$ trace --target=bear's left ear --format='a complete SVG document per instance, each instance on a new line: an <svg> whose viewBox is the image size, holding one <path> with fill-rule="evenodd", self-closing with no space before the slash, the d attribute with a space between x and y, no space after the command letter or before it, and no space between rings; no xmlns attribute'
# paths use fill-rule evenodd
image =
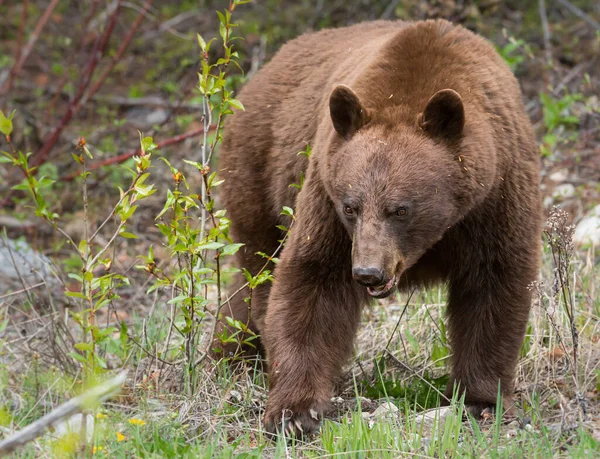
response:
<svg viewBox="0 0 600 459"><path fill-rule="evenodd" d="M450 140L459 137L463 131L465 120L464 108L461 96L455 91L451 89L444 89L437 92L429 99L423 112L417 116L417 125L426 132L435 137L445 138Z"/></svg>
<svg viewBox="0 0 600 459"><path fill-rule="evenodd" d="M330 115L335 129L343 138L348 139L358 131L361 127L367 123L369 119L367 111L362 105L358 97L351 88L345 85L337 85L331 93L329 100Z"/></svg>

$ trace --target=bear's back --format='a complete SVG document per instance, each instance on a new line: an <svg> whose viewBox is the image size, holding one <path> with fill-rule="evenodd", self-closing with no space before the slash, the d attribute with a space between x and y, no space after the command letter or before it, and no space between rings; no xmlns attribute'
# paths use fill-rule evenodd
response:
<svg viewBox="0 0 600 459"><path fill-rule="evenodd" d="M368 108L384 114L390 108L395 114L390 123L413 125L430 96L441 89L450 88L460 93L466 108L468 129L480 130L480 137L490 137L498 147L500 167L514 161L513 155L526 154L525 161L537 161L537 152L522 102L518 84L509 69L488 41L463 28L442 20L417 22L387 21L367 22L344 28L327 30L304 35L285 44L272 60L244 87L239 96L246 109L231 118L226 132L221 161L227 188L234 181L236 190L242 186L277 213L283 205L292 206L297 192L288 185L298 182L301 171L307 170L307 158L296 154L310 145L316 154L323 154L331 128L328 112L328 98L334 86L341 83L349 85ZM406 108L397 112L399 106Z"/></svg>

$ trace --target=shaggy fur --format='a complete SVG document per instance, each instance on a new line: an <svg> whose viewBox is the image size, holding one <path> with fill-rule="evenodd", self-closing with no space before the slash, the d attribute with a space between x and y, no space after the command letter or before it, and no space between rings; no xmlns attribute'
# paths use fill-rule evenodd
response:
<svg viewBox="0 0 600 459"><path fill-rule="evenodd" d="M273 432L282 426L303 434L318 429L321 412L332 394L333 383L351 352L362 309L371 296L387 296L395 285L402 289L444 282L449 287L448 326L453 355L449 395L455 382L464 390L467 404L478 409L495 404L499 383L506 402L512 399L514 373L530 310L529 284L537 278L540 245L541 217L538 152L516 79L488 42L465 29L444 21L388 22L379 21L306 35L288 43L245 87L239 97L247 109L230 118L221 155L220 171L225 180L223 195L235 240L244 243L237 264L256 274L266 261L255 252L274 253L283 234L275 226L287 223L280 214L283 205L296 208L296 220L274 273L275 283L254 290L250 309L240 293L224 309L224 313L244 322L261 335L270 370L270 395L265 416L265 425ZM298 182L302 170L307 178L300 193L289 184ZM310 160L297 152L312 147ZM235 347L224 347L225 353L235 351Z"/></svg>

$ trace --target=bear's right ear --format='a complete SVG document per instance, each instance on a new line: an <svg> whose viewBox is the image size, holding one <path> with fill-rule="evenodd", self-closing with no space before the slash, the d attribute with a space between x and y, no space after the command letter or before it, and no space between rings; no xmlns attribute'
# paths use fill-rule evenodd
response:
<svg viewBox="0 0 600 459"><path fill-rule="evenodd" d="M364 125L368 122L368 115L367 111L362 105L357 95L347 85L337 85L331 93L329 100L330 115L336 132L345 139L349 139Z"/></svg>
<svg viewBox="0 0 600 459"><path fill-rule="evenodd" d="M465 122L465 115L464 108L461 96L455 91L451 89L444 89L437 92L429 99L423 112L417 116L417 123L420 128L434 137L449 139L456 139L462 134Z"/></svg>

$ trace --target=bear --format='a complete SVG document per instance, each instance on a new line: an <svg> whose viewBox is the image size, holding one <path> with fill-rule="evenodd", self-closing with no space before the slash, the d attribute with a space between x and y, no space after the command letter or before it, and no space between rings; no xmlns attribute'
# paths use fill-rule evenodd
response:
<svg viewBox="0 0 600 459"><path fill-rule="evenodd" d="M269 377L269 396L264 416L265 430L305 435L317 432L335 383L350 355L363 308L374 298L383 298L396 291L444 283L448 290L446 321L452 353L448 398L456 386L473 414L495 406L499 389L506 409L512 407L516 366L528 322L531 300L531 284L538 277L542 212L540 188L540 160L532 127L525 111L519 85L508 66L485 38L444 20L410 21L375 21L303 35L287 43L241 90L239 97L246 109L229 117L218 165L223 181L222 200L231 221L231 236L243 245L235 263L255 275L264 268L272 269L273 280L254 288L249 305L247 289L222 306L219 330L234 333L227 316L244 323L261 338L256 347L265 353ZM282 215L283 205L296 209L284 248L281 224L290 225L290 218ZM221 356L235 352L236 345L227 344L220 349ZM278 254L276 266L257 253ZM292 186L304 173L302 190ZM244 288L242 275L232 291ZM311 157L297 153L311 146Z"/></svg>

